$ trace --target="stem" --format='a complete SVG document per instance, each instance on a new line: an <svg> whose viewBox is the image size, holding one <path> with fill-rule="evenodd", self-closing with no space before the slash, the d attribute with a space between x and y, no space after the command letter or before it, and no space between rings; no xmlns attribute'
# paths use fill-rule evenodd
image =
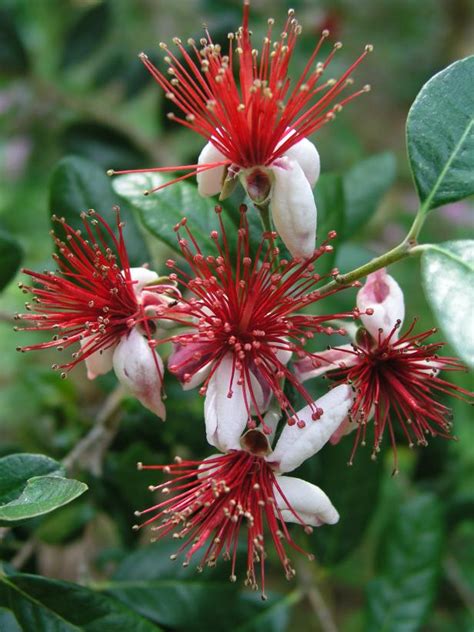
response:
<svg viewBox="0 0 474 632"><path fill-rule="evenodd" d="M259 211L263 229L266 232L271 232L272 230L269 207L269 203L258 204L254 202L254 205Z"/></svg>
<svg viewBox="0 0 474 632"><path fill-rule="evenodd" d="M125 392L124 388L119 384L110 394L105 401L103 406L99 412L95 424L91 429L63 460L62 464L67 471L72 470L76 464L84 458L81 464L91 471L94 475L99 475L101 470L103 456L105 452L114 438L119 426L120 417L118 414Z"/></svg>
<svg viewBox="0 0 474 632"><path fill-rule="evenodd" d="M422 250L422 246L417 245L417 239L425 220L426 215L421 207L420 207L409 231L404 240L398 245L386 253L374 258L365 264L347 273L337 275L334 280L326 284L319 289L319 294L324 295L330 292L339 285L349 285L373 272L405 258L411 255L418 254Z"/></svg>
<svg viewBox="0 0 474 632"><path fill-rule="evenodd" d="M297 565L297 576L299 579L299 585L306 596L311 607L319 622L322 632L338 632L338 628L331 611L317 585L315 579L310 571L307 563L300 561Z"/></svg>
<svg viewBox="0 0 474 632"><path fill-rule="evenodd" d="M69 473L77 463L85 457L81 464L96 475L100 474L102 460L106 450L114 438L119 426L120 417L118 413L126 390L120 384L107 398L98 413L95 425L69 453L62 461L62 465ZM12 566L17 569L21 569L35 551L36 542L33 536L24 542L11 561ZM0 541L11 531L12 527L0 528Z"/></svg>

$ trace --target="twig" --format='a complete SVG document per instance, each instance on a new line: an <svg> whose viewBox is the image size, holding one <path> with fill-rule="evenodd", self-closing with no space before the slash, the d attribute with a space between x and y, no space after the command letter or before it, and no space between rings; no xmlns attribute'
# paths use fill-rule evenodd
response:
<svg viewBox="0 0 474 632"><path fill-rule="evenodd" d="M62 461L62 464L67 471L72 470L79 461L95 475L99 475L101 471L103 455L113 440L118 429L120 419L119 412L121 403L125 394L125 390L120 384L109 394L97 416L96 424L90 430Z"/></svg>
<svg viewBox="0 0 474 632"><path fill-rule="evenodd" d="M322 594L319 590L310 571L306 562L300 561L297 568L297 574L300 586L307 598L319 622L322 632L338 632L338 628L331 611L324 599Z"/></svg>
<svg viewBox="0 0 474 632"><path fill-rule="evenodd" d="M465 580L457 562L453 557L448 556L443 563L443 567L447 578L468 610L474 615L474 594L469 585Z"/></svg>
<svg viewBox="0 0 474 632"><path fill-rule="evenodd" d="M62 465L67 471L71 471L80 460L81 465L88 469L95 475L100 475L104 454L114 438L119 426L120 418L119 412L121 403L125 394L125 390L120 384L109 395L98 413L95 425L91 429L83 438L69 453L62 461ZM15 569L21 569L35 551L36 545L36 538L32 537L26 540L10 562ZM11 528L8 527L0 531L0 536L4 538Z"/></svg>
<svg viewBox="0 0 474 632"><path fill-rule="evenodd" d="M36 540L33 538L26 540L18 551L10 561L10 564L17 570L21 569L31 556L33 554L36 547Z"/></svg>

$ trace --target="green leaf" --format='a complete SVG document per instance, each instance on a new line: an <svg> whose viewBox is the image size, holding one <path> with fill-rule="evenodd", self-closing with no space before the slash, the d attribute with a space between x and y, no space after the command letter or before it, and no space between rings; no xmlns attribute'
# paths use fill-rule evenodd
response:
<svg viewBox="0 0 474 632"><path fill-rule="evenodd" d="M70 225L76 228L83 228L83 224L79 214L92 208L98 212L114 228L116 222L113 207L120 203L121 217L125 223L124 236L129 257L132 266L140 266L148 260L148 253L145 243L136 223L132 210L129 205L125 203L121 204L120 198L113 192L110 179L99 166L83 158L70 156L61 160L57 165L53 173L50 185L50 207L52 213L65 218Z"/></svg>
<svg viewBox="0 0 474 632"><path fill-rule="evenodd" d="M308 472L302 477L311 480L325 491L340 514L340 518L337 524L317 529L311 538L311 548L315 550L318 560L325 565L333 565L343 560L359 545L369 524L376 507L383 476L383 458L379 457L376 461L372 461L366 449L360 447L353 460L353 466L348 466L353 448L354 435L347 435L335 446L328 446L318 454L317 472ZM308 469L313 466L308 461Z"/></svg>
<svg viewBox="0 0 474 632"><path fill-rule="evenodd" d="M3 504L15 499L23 490L29 478L43 476L60 476L64 475L64 470L58 462L50 458L43 455L29 454L13 454L0 458L0 503Z"/></svg>
<svg viewBox="0 0 474 632"><path fill-rule="evenodd" d="M319 179L315 189L315 196L317 207L318 216L317 235L317 245L326 240L329 232L335 230L339 238L330 242L334 247L333 253L326 253L317 263L317 273L322 274L327 273L334 267L335 255L340 236L343 231L344 213L344 194L342 177L336 174L329 173L322 175Z"/></svg>
<svg viewBox="0 0 474 632"><path fill-rule="evenodd" d="M267 632L280 632L283 628L281 622L287 619L289 609L296 599L294 593L291 599L282 599L271 594L266 602L262 602L259 595L240 590L240 586L229 581L229 562L223 562L214 569L206 569L200 574L193 568L184 568L180 562L170 560L170 554L175 553L177 548L176 541L165 540L139 550L129 556L120 566L111 581L103 586L106 591L148 618L164 626L186 630L212 629L216 632L228 631L230 621L234 629L244 632L263 630Z"/></svg>
<svg viewBox="0 0 474 632"><path fill-rule="evenodd" d="M407 122L407 146L410 163L419 197L425 212L445 204L460 200L474 193L474 91L472 87L474 83L474 55L454 63L431 78L424 86L416 98L409 112Z"/></svg>
<svg viewBox="0 0 474 632"><path fill-rule="evenodd" d="M113 179L113 186L116 192L134 206L138 211L145 227L157 238L175 251L181 253L174 227L185 215L188 219L190 227L195 238L203 252L215 254L215 245L213 240L210 236L210 232L218 228L218 222L215 211L216 198L204 198L200 196L195 185L183 181L164 188L148 196L144 196L144 191L149 191L171 179L159 174L153 173L123 175ZM224 222L230 229L232 236L236 233L235 227L225 211L222 216Z"/></svg>
<svg viewBox="0 0 474 632"><path fill-rule="evenodd" d="M15 275L21 263L23 253L21 248L17 241L10 236L7 232L0 230L0 290L2 290L11 280Z"/></svg>
<svg viewBox="0 0 474 632"><path fill-rule="evenodd" d="M10 76L22 74L27 72L29 65L27 53L15 23L10 15L5 9L0 12L0 74Z"/></svg>
<svg viewBox="0 0 474 632"><path fill-rule="evenodd" d="M12 612L2 607L0 609L0 630L3 630L5 632L23 632Z"/></svg>
<svg viewBox="0 0 474 632"><path fill-rule="evenodd" d="M289 629L288 626L291 608L301 600L302 595L298 590L294 590L279 600L275 600L261 612L257 614L241 625L234 628L234 632L285 632Z"/></svg>
<svg viewBox="0 0 474 632"><path fill-rule="evenodd" d="M440 505L436 497L430 494L426 494L410 499L400 508L394 521L391 521L383 540L384 545L379 576L369 583L367 590L367 620L364 628L365 632L414 632L420 629L428 614L435 595L441 566L441 553L443 534Z"/></svg>
<svg viewBox="0 0 474 632"><path fill-rule="evenodd" d="M111 23L110 8L109 3L105 1L101 1L90 8L85 10L66 32L65 37L64 49L62 55L61 68L69 68L84 61L97 51L103 43Z"/></svg>
<svg viewBox="0 0 474 632"><path fill-rule="evenodd" d="M427 299L447 340L451 344L458 354L469 366L474 367L474 338L469 332L472 325L472 316L474 312L474 240L447 241L438 245L427 245L421 257L421 268L423 285Z"/></svg>
<svg viewBox="0 0 474 632"><path fill-rule="evenodd" d="M44 514L70 502L87 490L87 485L79 481L63 478L64 472L60 465L52 459L41 455L23 454L15 454L0 458L0 522L8 524Z"/></svg>
<svg viewBox="0 0 474 632"><path fill-rule="evenodd" d="M0 576L0 604L12 611L22 629L26 631L43 632L112 632L131 630L135 632L158 632L157 627L119 602L105 595L75 584L27 574L15 574L7 576Z"/></svg>
<svg viewBox="0 0 474 632"><path fill-rule="evenodd" d="M344 238L349 239L370 220L376 211L383 197L393 183L396 175L396 163L395 156L389 152L385 152L370 157L358 163L343 175L345 206Z"/></svg>

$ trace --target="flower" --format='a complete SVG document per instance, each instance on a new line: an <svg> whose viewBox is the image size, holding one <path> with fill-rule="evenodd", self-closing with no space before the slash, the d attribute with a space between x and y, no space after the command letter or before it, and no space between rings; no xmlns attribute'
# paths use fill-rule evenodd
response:
<svg viewBox="0 0 474 632"><path fill-rule="evenodd" d="M342 435L357 427L357 432L351 460L359 443L365 444L369 419L373 418L373 459L379 451L384 434L388 431L394 454L396 472L397 460L394 424L398 424L410 445L427 445L426 435L449 437L451 429L451 410L436 399L441 395L448 394L461 399L472 398L472 393L439 377L439 371L464 371L464 366L456 358L439 356L443 343L424 343L437 329L433 329L417 334L413 333L416 321L400 337L399 333L405 314L403 293L397 282L383 269L369 275L363 288L358 292L357 303L364 327L358 331L355 344L332 349L319 355L316 362L304 358L295 368L302 381L329 372L329 376L341 382L349 382L355 390L355 396L348 420L340 426L332 442L338 441Z"/></svg>
<svg viewBox="0 0 474 632"><path fill-rule="evenodd" d="M245 523L247 527L247 571L246 584L258 590L259 574L262 588L262 597L265 598L265 563L267 552L266 538L268 532L288 580L295 574L284 545L305 553L293 540L285 523L289 522L301 524L307 532L324 524L335 524L340 516L325 493L318 487L302 479L283 475L293 470L319 451L346 416L352 401L351 389L345 384L335 388L318 400L317 404L324 412L317 421L312 421L312 408L307 406L299 412L299 418L306 418L307 424L302 430L296 425L285 425L273 451L266 435L258 429L249 430L241 437L243 427L235 425L224 436L218 435L217 445L223 454L216 454L202 461L183 460L177 456L173 465L138 465L139 469L159 470L172 476L171 481L150 487L151 491L160 491L168 498L145 510L136 512L137 516L147 518L136 530L152 523L156 541L171 533L175 539L182 541L172 559L183 553L185 567L196 554L201 553L198 569L215 565L220 556L231 561L230 581L236 581L236 563L239 532Z"/></svg>
<svg viewBox="0 0 474 632"><path fill-rule="evenodd" d="M122 230L123 226L117 210L117 238L106 221L92 210L81 215L87 234L85 238L62 219L53 216L54 221L62 227L65 239L52 232L59 254L52 254L59 267L59 273L51 272L38 273L27 269L23 270L38 284L32 287L20 282L20 288L26 293L32 294L36 312L16 315L17 319L31 323L21 330L54 331L52 340L18 348L22 351L55 348L60 351L77 343L81 344L79 350L73 353L71 360L63 364L54 364L53 368L62 370L63 378L78 362L85 361L89 379L108 372L113 368L118 378L145 406L164 419L165 411L161 396L163 372L162 360L155 350L156 343L152 337L156 327L156 321L177 298L174 285L162 283L157 274L146 268L130 268ZM28 302L25 307L30 311L34 308Z"/></svg>
<svg viewBox="0 0 474 632"><path fill-rule="evenodd" d="M331 78L319 84L336 52L343 45L338 41L323 62L315 62L329 32L324 30L299 78L292 84L288 69L302 28L290 9L281 36L272 42L273 19L268 20L268 27L261 51L252 47L249 19L250 1L243 2L243 22L236 33L229 33L229 48L226 55L207 31L199 46L193 39L188 40L190 53L178 37L173 40L178 52L174 54L164 42L159 45L166 53L167 75L157 69L143 52L140 57L169 100L184 114L183 118L171 112L169 118L195 131L208 141L201 152L197 164L144 170L139 171L168 171L185 170L191 172L158 187L154 191L184 178L196 175L200 193L206 197L220 193L222 200L230 193L239 178L250 197L259 206L270 206L275 227L293 256L312 256L316 233L316 207L312 191L320 172L319 153L307 137L333 119L343 106L362 93L368 91L369 85L338 101L341 92L353 81L349 77L372 48L369 44L358 59L336 80ZM109 170L110 175L130 172ZM234 64L238 70L234 76Z"/></svg>
<svg viewBox="0 0 474 632"><path fill-rule="evenodd" d="M168 277L182 287L181 314L171 313L166 318L185 326L184 332L173 334L174 351L169 358L168 369L179 378L186 390L202 384L200 393L205 396L205 416L208 442L215 445L215 434L233 423L251 423L253 414L267 431L263 416L273 396L289 421L304 427L305 422L298 417L284 389L285 380L295 388L310 406L314 420L320 415L318 407L288 366L291 356L314 359L314 354L304 348L316 334L344 334L346 330L330 327L330 320L354 316L354 312L312 315L302 310L322 299L316 287L322 277L314 271L314 263L333 247L324 242L308 259L278 260L279 250L273 245L274 233L265 233L253 259L250 255L250 238L245 205L240 208L240 227L237 232L236 256L232 254L232 246L225 230L220 207L215 207L221 229L210 234L216 245L217 256L204 256L184 218L176 227L181 251L188 265L185 271L173 260L168 260L167 265L172 271ZM330 293L340 292L340 286Z"/></svg>

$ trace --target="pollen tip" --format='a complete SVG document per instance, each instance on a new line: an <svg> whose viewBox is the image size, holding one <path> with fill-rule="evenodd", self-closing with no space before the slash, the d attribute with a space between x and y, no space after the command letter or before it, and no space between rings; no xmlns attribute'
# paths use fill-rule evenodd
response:
<svg viewBox="0 0 474 632"><path fill-rule="evenodd" d="M137 470L142 470L143 468L143 463L141 462L137 462Z"/></svg>
<svg viewBox="0 0 474 632"><path fill-rule="evenodd" d="M147 54L142 51L142 52L138 53L140 54L138 55L139 59L144 60L148 60L148 58Z"/></svg>
<svg viewBox="0 0 474 632"><path fill-rule="evenodd" d="M368 53L373 52L374 48L375 47L371 44L367 44L365 47L365 51Z"/></svg>
<svg viewBox="0 0 474 632"><path fill-rule="evenodd" d="M108 169L106 172L107 177L108 176L112 176L115 175L115 170L112 169Z"/></svg>
<svg viewBox="0 0 474 632"><path fill-rule="evenodd" d="M149 190L145 190L144 192L143 190L143 194L144 196L148 196L150 195L150 191Z"/></svg>

